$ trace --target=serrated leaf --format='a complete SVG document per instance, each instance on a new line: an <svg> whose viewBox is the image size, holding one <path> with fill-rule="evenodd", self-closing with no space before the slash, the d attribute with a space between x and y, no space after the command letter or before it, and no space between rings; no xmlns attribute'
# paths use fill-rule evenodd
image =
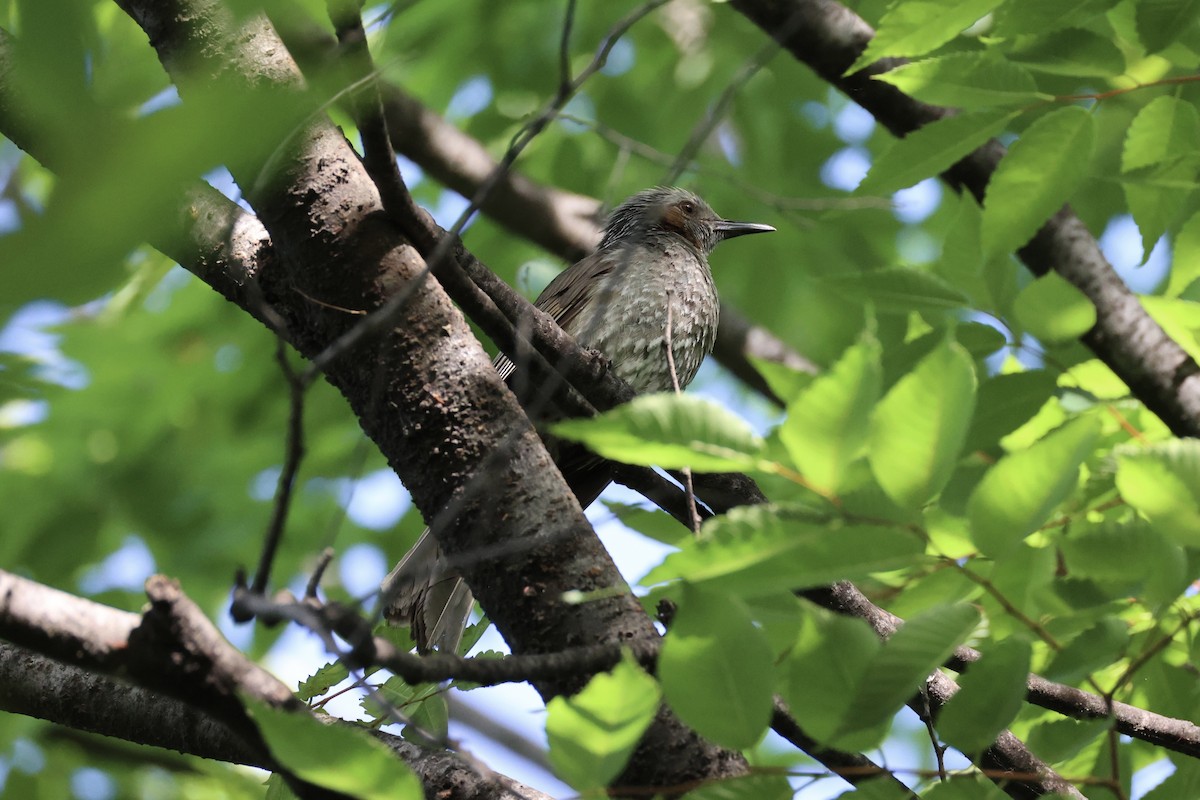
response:
<svg viewBox="0 0 1200 800"><path fill-rule="evenodd" d="M1044 98L1038 93L1035 81L1026 69L992 54L976 53L960 53L911 63L872 77L890 84L917 100L935 105L968 109L1002 106L1025 105Z"/></svg>
<svg viewBox="0 0 1200 800"><path fill-rule="evenodd" d="M1029 419L1052 397L1056 387L1055 375L1045 370L1032 370L1024 372L995 375L982 382L979 387L974 417L966 439L966 447L970 450L988 448L998 443L1001 437L1014 430Z"/></svg>
<svg viewBox="0 0 1200 800"><path fill-rule="evenodd" d="M946 117L923 126L897 141L875 161L866 177L855 190L857 194L889 194L941 173L1001 132L1016 115L1015 111L989 110Z"/></svg>
<svg viewBox="0 0 1200 800"><path fill-rule="evenodd" d="M1200 13L1200 0L1139 0L1135 7L1137 29L1139 38L1149 53L1154 53L1168 46L1182 33L1196 24L1197 18Z"/></svg>
<svg viewBox="0 0 1200 800"><path fill-rule="evenodd" d="M1110 39L1087 30L1073 28L1032 39L1031 43L1009 55L1013 60L1033 70L1050 74L1077 77L1107 77L1122 74L1126 69L1125 58L1120 50Z"/></svg>
<svg viewBox="0 0 1200 800"><path fill-rule="evenodd" d="M1116 451L1118 466L1115 485L1123 498L1149 520L1152 526L1173 541L1188 547L1200 547L1200 442L1189 439L1172 441L1141 448L1122 448Z"/></svg>
<svg viewBox="0 0 1200 800"><path fill-rule="evenodd" d="M387 746L377 741L362 729L349 724L325 724L307 713L290 713L274 709L253 699L244 698L246 709L261 733L273 757L291 772L309 783L366 800L424 800L424 790L416 776Z"/></svg>
<svg viewBox="0 0 1200 800"><path fill-rule="evenodd" d="M961 690L953 696L939 715L937 729L945 741L965 753L980 752L992 744L998 734L1016 718L1024 701L1031 656L1031 646L1024 640L1013 637L998 642L985 650L981 659L971 665L959 679Z"/></svg>
<svg viewBox="0 0 1200 800"><path fill-rule="evenodd" d="M1059 210L1085 176L1091 156L1094 124L1091 114L1077 106L1069 106L1049 113L1035 121L1011 147L990 179L985 195L982 228L983 249L986 254L1015 251L1028 242L1047 220Z"/></svg>
<svg viewBox="0 0 1200 800"><path fill-rule="evenodd" d="M912 2L895 3L885 13L878 24L875 34L860 57L846 72L853 73L881 58L888 57L916 57L931 52L954 38L1000 4L1001 0L916 0Z"/></svg>
<svg viewBox="0 0 1200 800"><path fill-rule="evenodd" d="M906 621L873 658L861 678L855 698L849 707L839 733L839 737L870 728L890 719L920 689L928 675L938 668L960 643L969 636L979 623L979 611L967 604L937 606Z"/></svg>
<svg viewBox="0 0 1200 800"><path fill-rule="evenodd" d="M810 511L761 505L735 508L727 514L705 521L700 537L684 544L683 550L671 554L640 581L647 586L680 578L747 598L865 577L869 574L913 565L921 559L925 548L919 538L902 529L883 526L839 526L813 519Z"/></svg>
<svg viewBox="0 0 1200 800"><path fill-rule="evenodd" d="M1056 654L1051 662L1041 673L1048 680L1073 684L1083 679L1095 670L1104 668L1119 661L1122 653L1129 644L1129 631L1125 623L1116 619L1105 619L1075 638Z"/></svg>
<svg viewBox="0 0 1200 800"><path fill-rule="evenodd" d="M582 443L600 455L624 463L661 467L667 469L688 467L701 472L740 471L752 469L758 464L763 442L740 417L709 400L692 396L661 393L636 397L631 401L591 419L571 419L552 426L554 435Z"/></svg>
<svg viewBox="0 0 1200 800"><path fill-rule="evenodd" d="M1127 203L1141 235L1143 251L1143 262L1148 259L1158 240L1174 222L1187 205L1195 187L1196 167L1189 164L1175 164L1163 163L1152 169L1141 171L1147 173L1127 177L1121 181Z"/></svg>
<svg viewBox="0 0 1200 800"><path fill-rule="evenodd" d="M743 602L726 594L704 591L685 584L680 605L663 643L658 663L658 674L666 701L685 724L715 743L739 749L755 745L767 730L773 707L773 655L764 635L755 625Z"/></svg>
<svg viewBox="0 0 1200 800"><path fill-rule="evenodd" d="M1014 548L1048 518L1052 510L1067 497L1076 484L1080 466L1091 453L1099 434L1099 423L1091 417L1083 417L1071 422L1024 450L1009 454L989 469L972 494L967 509L973 540L982 552L997 558Z"/></svg>
<svg viewBox="0 0 1200 800"><path fill-rule="evenodd" d="M804 725L807 732L819 741L829 742L841 726L868 664L882 646L879 639L864 621L805 606L800 633L784 664L784 680L780 691L792 709L804 709Z"/></svg>
<svg viewBox="0 0 1200 800"><path fill-rule="evenodd" d="M1057 0L1051 4L1043 0L1009 0L1001 7L996 28L997 35L1006 37L1022 34L1043 34L1063 28L1080 26L1115 6L1121 0Z"/></svg>
<svg viewBox="0 0 1200 800"><path fill-rule="evenodd" d="M865 443L870 412L881 391L880 345L875 340L869 339L850 347L828 372L818 377L788 405L787 417L779 430L779 437L798 470L814 485L829 492L837 492L847 467L860 453Z"/></svg>
<svg viewBox="0 0 1200 800"><path fill-rule="evenodd" d="M1078 289L1055 272L1050 272L1030 282L1014 300L1014 312L1021 326L1042 341L1049 343L1073 340L1090 330L1096 323L1096 309L1089 299Z"/></svg>
<svg viewBox="0 0 1200 800"><path fill-rule="evenodd" d="M868 458L877 481L890 498L903 508L914 509L921 507L942 489L950 478L962 447L974 407L975 375L971 358L960 346L951 342L944 343L919 362L915 369L899 380L878 405L872 417Z"/></svg>
<svg viewBox="0 0 1200 800"><path fill-rule="evenodd" d="M1171 96L1161 96L1153 100L1141 109L1130 124L1126 134L1122 151L1122 172L1127 173L1137 169L1166 162L1173 162L1185 156L1194 155L1200 138L1200 113L1193 104Z"/></svg>
<svg viewBox="0 0 1200 800"><path fill-rule="evenodd" d="M547 705L546 733L549 745L549 760L556 774L574 788L582 792L603 787L619 774L645 731L655 718L660 702L660 690L657 682L650 676L626 653L619 664L609 672L595 675L581 691L573 695L555 697Z"/></svg>
<svg viewBox="0 0 1200 800"><path fill-rule="evenodd" d="M297 690L297 694L299 698L306 701L323 694L337 684L349 677L349 672L342 661L334 661L323 666L315 673L300 683Z"/></svg>
<svg viewBox="0 0 1200 800"><path fill-rule="evenodd" d="M785 776L780 774L750 774L708 782L684 795L685 800L791 800L795 792Z"/></svg>
<svg viewBox="0 0 1200 800"><path fill-rule="evenodd" d="M1194 281L1200 276L1200 212L1196 212L1182 226L1174 240L1174 257L1172 261L1166 294L1169 297L1177 297Z"/></svg>
<svg viewBox="0 0 1200 800"><path fill-rule="evenodd" d="M905 267L889 267L865 273L839 275L825 279L822 283L848 298L862 302L871 301L879 312L935 312L961 308L967 304L967 297L938 276L928 272Z"/></svg>

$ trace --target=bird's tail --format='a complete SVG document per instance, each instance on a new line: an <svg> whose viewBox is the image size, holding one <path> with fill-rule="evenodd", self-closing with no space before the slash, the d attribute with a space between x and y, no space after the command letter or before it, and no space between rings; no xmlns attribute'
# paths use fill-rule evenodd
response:
<svg viewBox="0 0 1200 800"><path fill-rule="evenodd" d="M436 542L427 528L413 547L382 582L383 616L392 624L410 626L419 652L425 653L435 646L443 653L457 653L475 599L462 578L446 565Z"/></svg>

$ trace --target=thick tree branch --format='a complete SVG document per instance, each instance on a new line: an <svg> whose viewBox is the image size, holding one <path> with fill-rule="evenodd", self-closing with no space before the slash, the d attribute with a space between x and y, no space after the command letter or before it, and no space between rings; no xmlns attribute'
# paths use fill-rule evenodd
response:
<svg viewBox="0 0 1200 800"><path fill-rule="evenodd" d="M79 598L0 571L0 638L28 643L28 647L0 642L0 708L87 731L206 758L279 770L279 766L244 724L213 715L213 709L227 705L232 692L246 692L273 705L302 706L285 686L251 663L219 635L195 605L173 583L157 577L147 584L154 605L143 617ZM380 731L375 734L416 772L432 796L462 800L497 800L501 798L545 798L539 793L506 778L484 775L451 752L430 750ZM198 687L193 676L204 673L208 664L221 664L212 673L225 678L223 687L207 682ZM172 642L140 632L141 627L152 630L173 629L179 636Z"/></svg>
<svg viewBox="0 0 1200 800"><path fill-rule="evenodd" d="M1082 291L1097 309L1097 324L1080 339L1178 436L1200 436L1200 367L1146 312L1101 253L1095 239L1069 207L1062 208L1018 254L1035 276L1055 271ZM731 5L786 47L796 58L864 108L894 134L900 137L954 112L915 101L891 85L871 79L901 62L886 58L853 75L843 76L875 33L866 22L836 0L731 0ZM954 188L968 190L982 202L987 184L1006 150L995 139L949 169L942 177Z"/></svg>
<svg viewBox="0 0 1200 800"><path fill-rule="evenodd" d="M453 558L461 558L466 581L515 652L553 652L583 641L606 642L655 637L653 626L629 593L619 575L511 393L502 384L459 313L435 284L426 280L414 293L402 326L386 331L368 352L358 351L329 365L328 379L344 393L367 431L400 476L427 520L452 503L459 505L454 523L438 533L439 544ZM276 171L233 169L269 233L280 257L280 273L260 275L264 295L286 320L293 344L311 358L357 322L334 308L373 309L423 271L424 263L380 213L378 193L343 136L325 119L314 119L271 162ZM157 2L125 0L120 3L143 28L187 100L195 82L228 81L233 87L266 83L299 91L299 76L284 47L264 21L254 17L233 30L233 20L212 2ZM744 772L741 756L705 743L665 711L651 727L621 781L627 785L671 785ZM585 676L538 684L546 697L579 687ZM490 454L503 447L510 456L483 476L477 473ZM604 595L593 603L573 604L562 599L568 591ZM480 550L491 554L487 559L471 559Z"/></svg>

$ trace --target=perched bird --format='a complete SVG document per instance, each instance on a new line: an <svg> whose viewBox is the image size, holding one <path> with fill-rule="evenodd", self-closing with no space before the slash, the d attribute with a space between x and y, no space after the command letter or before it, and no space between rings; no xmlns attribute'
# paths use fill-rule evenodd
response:
<svg viewBox="0 0 1200 800"><path fill-rule="evenodd" d="M612 212L598 249L558 275L542 292L534 304L549 315L582 345L602 352L610 359L613 372L641 394L675 389L665 347L669 323L675 377L681 390L692 380L715 342L719 303L707 257L721 241L738 236L776 230L768 225L722 220L699 195L679 188L660 187L636 193ZM444 652L455 653L474 600L461 577L441 564L438 546L428 530L383 582L384 616L398 624L411 624L419 651L435 645ZM582 452L577 445L551 449L557 463L583 508L589 505L610 481L601 461ZM503 379L512 383L516 366L502 354L493 363Z"/></svg>

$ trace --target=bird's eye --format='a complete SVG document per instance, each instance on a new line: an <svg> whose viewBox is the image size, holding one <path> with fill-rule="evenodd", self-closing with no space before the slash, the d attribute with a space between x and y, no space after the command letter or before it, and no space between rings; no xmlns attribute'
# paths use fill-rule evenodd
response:
<svg viewBox="0 0 1200 800"><path fill-rule="evenodd" d="M687 214L694 214L696 209L694 204L690 201L684 201L680 206L683 211Z"/></svg>

